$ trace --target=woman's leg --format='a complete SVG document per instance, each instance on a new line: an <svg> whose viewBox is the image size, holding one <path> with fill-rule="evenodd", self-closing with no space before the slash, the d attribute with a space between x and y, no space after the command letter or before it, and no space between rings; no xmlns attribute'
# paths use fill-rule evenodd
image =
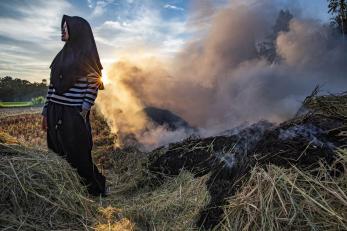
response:
<svg viewBox="0 0 347 231"><path fill-rule="evenodd" d="M47 145L49 149L58 154L64 158L66 158L66 154L64 153L63 148L61 144L61 139L60 141L58 126L59 122L58 122L62 115L62 106L58 104L52 103L50 102L47 107Z"/></svg>
<svg viewBox="0 0 347 231"><path fill-rule="evenodd" d="M51 145L51 149L56 152L56 150L63 152L61 155L65 157L72 167L76 168L79 174L88 188L89 194L97 195L105 193L105 178L98 170L96 166L92 163L91 150L92 146L90 130L82 117L79 113L78 108L55 104L56 110L52 109L52 113L56 113L51 119L50 126L58 131L50 133L51 139L48 140L54 140Z"/></svg>
<svg viewBox="0 0 347 231"><path fill-rule="evenodd" d="M86 122L80 114L78 107L64 107L63 120L61 132L63 140L63 144L64 150L67 150L67 154L68 160L72 166L76 168L79 174L85 181L88 186L89 193L96 195L105 193L105 178L99 171L92 161L91 152L92 146L91 135Z"/></svg>

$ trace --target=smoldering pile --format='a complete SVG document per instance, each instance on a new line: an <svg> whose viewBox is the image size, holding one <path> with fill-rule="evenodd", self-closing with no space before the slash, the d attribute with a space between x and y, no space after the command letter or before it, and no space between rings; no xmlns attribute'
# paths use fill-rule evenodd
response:
<svg viewBox="0 0 347 231"><path fill-rule="evenodd" d="M183 169L191 172L197 177L210 174L207 185L210 195L210 202L202 212L197 223L198 227L210 228L215 227L221 220L223 213L223 206L227 203L227 199L240 190L252 171L256 167L260 167L266 170L268 166L273 165L289 169L294 167L304 171L309 171L312 175L321 165L328 166L328 176L337 177L344 173L344 166L337 161L338 156L336 151L347 147L347 93L337 95L317 96L317 90L312 95L306 98L302 107L294 118L278 125L263 121L242 129L232 129L220 136L205 138L190 138L178 143L159 148L150 153L148 168L155 176L153 180L154 184L162 183L165 175L178 175Z"/></svg>

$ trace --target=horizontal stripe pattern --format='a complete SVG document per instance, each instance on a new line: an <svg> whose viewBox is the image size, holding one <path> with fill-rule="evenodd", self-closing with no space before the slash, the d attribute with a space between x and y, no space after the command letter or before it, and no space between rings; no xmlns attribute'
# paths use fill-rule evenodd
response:
<svg viewBox="0 0 347 231"><path fill-rule="evenodd" d="M52 102L65 105L72 106L81 106L85 109L90 109L94 102L97 96L100 83L99 77L95 74L89 74L87 77L81 78L66 92L62 94L57 94L52 84L49 85L45 102L44 109L48 106L48 102Z"/></svg>

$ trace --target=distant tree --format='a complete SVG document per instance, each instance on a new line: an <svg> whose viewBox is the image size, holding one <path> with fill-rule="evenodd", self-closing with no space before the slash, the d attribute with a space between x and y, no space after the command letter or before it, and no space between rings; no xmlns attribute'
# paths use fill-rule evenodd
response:
<svg viewBox="0 0 347 231"><path fill-rule="evenodd" d="M328 12L334 16L332 19L332 23L338 27L342 34L347 34L347 1L345 0L328 0Z"/></svg>
<svg viewBox="0 0 347 231"><path fill-rule="evenodd" d="M40 83L36 82L32 83L26 80L22 80L17 78L15 79L9 76L4 76L6 77L0 78L0 101L29 101L33 98L35 98L41 96L45 96L47 91L47 86L44 82Z"/></svg>

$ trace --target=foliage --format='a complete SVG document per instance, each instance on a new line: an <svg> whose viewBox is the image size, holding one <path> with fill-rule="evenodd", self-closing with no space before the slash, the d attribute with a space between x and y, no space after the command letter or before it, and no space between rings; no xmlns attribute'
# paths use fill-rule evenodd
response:
<svg viewBox="0 0 347 231"><path fill-rule="evenodd" d="M39 106L44 104L45 102L45 98L43 96L39 96L34 98L31 100L33 106Z"/></svg>
<svg viewBox="0 0 347 231"><path fill-rule="evenodd" d="M47 92L47 87L45 82L39 83L35 83L37 82L32 83L26 80L22 80L17 78L13 79L13 78L9 76L5 76L7 77L0 78L0 101L29 101L33 98L40 96L45 96Z"/></svg>
<svg viewBox="0 0 347 231"><path fill-rule="evenodd" d="M34 104L30 101L25 101L23 102L0 102L0 108L6 108L21 107L26 107L31 106Z"/></svg>
<svg viewBox="0 0 347 231"><path fill-rule="evenodd" d="M328 0L328 12L333 15L332 22L332 23L336 25L339 30L344 34L347 34L347 2L344 0Z"/></svg>

